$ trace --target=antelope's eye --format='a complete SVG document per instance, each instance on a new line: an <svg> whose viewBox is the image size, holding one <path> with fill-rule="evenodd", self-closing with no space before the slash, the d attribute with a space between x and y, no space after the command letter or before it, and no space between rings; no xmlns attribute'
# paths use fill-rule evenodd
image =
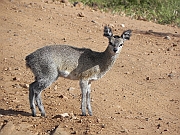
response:
<svg viewBox="0 0 180 135"><path fill-rule="evenodd" d="M120 44L119 47L124 45L122 44Z"/></svg>
<svg viewBox="0 0 180 135"><path fill-rule="evenodd" d="M113 43L112 42L108 42L110 43L108 44L113 46Z"/></svg>

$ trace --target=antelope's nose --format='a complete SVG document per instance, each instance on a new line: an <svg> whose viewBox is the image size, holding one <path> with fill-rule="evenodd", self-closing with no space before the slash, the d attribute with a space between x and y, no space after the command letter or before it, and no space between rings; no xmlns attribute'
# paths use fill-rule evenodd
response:
<svg viewBox="0 0 180 135"><path fill-rule="evenodd" d="M112 50L116 53L118 50L119 49L115 48Z"/></svg>

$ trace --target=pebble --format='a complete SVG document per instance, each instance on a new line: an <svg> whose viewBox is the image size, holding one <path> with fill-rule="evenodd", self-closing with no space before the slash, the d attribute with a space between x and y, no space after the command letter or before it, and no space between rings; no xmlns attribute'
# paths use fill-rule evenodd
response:
<svg viewBox="0 0 180 135"><path fill-rule="evenodd" d="M14 81L17 80L15 81L20 81L20 78L14 77L13 79Z"/></svg>
<svg viewBox="0 0 180 135"><path fill-rule="evenodd" d="M175 73L176 75L176 71L171 71L168 75L168 77L172 78L176 76Z"/></svg>
<svg viewBox="0 0 180 135"><path fill-rule="evenodd" d="M69 86L68 91L74 90L76 88L72 87L70 87Z"/></svg>
<svg viewBox="0 0 180 135"><path fill-rule="evenodd" d="M68 113L64 113L59 115L64 118L69 117L69 114Z"/></svg>
<svg viewBox="0 0 180 135"><path fill-rule="evenodd" d="M114 28L115 27L114 24L109 24L109 28L110 27Z"/></svg>
<svg viewBox="0 0 180 135"><path fill-rule="evenodd" d="M29 84L18 84L23 88L29 88Z"/></svg>
<svg viewBox="0 0 180 135"><path fill-rule="evenodd" d="M173 51L175 49L172 47L170 47L166 50L169 51Z"/></svg>
<svg viewBox="0 0 180 135"><path fill-rule="evenodd" d="M81 2L74 2L73 5L74 7L78 7L82 9L83 7L84 9L84 4Z"/></svg>
<svg viewBox="0 0 180 135"><path fill-rule="evenodd" d="M64 130L62 127L58 126L55 130L56 131L52 134L54 135L67 135L69 134L65 131Z"/></svg>
<svg viewBox="0 0 180 135"><path fill-rule="evenodd" d="M70 115L71 119L75 120L79 119L72 113L68 114Z"/></svg>
<svg viewBox="0 0 180 135"><path fill-rule="evenodd" d="M13 88L20 88L20 85L19 84L15 84L11 86L13 86Z"/></svg>
<svg viewBox="0 0 180 135"><path fill-rule="evenodd" d="M170 36L166 36L165 38L164 36L164 39L171 40Z"/></svg>
<svg viewBox="0 0 180 135"><path fill-rule="evenodd" d="M60 95L59 98L67 99L69 98L63 95Z"/></svg>
<svg viewBox="0 0 180 135"><path fill-rule="evenodd" d="M101 128L105 128L105 124L103 124L102 123Z"/></svg>
<svg viewBox="0 0 180 135"><path fill-rule="evenodd" d="M150 80L150 77L146 77L146 80Z"/></svg>
<svg viewBox="0 0 180 135"><path fill-rule="evenodd" d="M55 84L54 90L57 90L58 88L57 84L56 86Z"/></svg>
<svg viewBox="0 0 180 135"><path fill-rule="evenodd" d="M126 26L124 24L120 24L122 25L120 26L124 28Z"/></svg>
<svg viewBox="0 0 180 135"><path fill-rule="evenodd" d="M77 16L81 17L85 17L85 14L82 12L81 12L77 14L79 15Z"/></svg>
<svg viewBox="0 0 180 135"><path fill-rule="evenodd" d="M70 2L67 0L60 0L61 3L65 3L68 4Z"/></svg>
<svg viewBox="0 0 180 135"><path fill-rule="evenodd" d="M15 33L14 36L18 36L19 35Z"/></svg>
<svg viewBox="0 0 180 135"><path fill-rule="evenodd" d="M98 118L97 121L99 124L101 121L101 119Z"/></svg>
<svg viewBox="0 0 180 135"><path fill-rule="evenodd" d="M72 131L71 134L77 134L77 131Z"/></svg>
<svg viewBox="0 0 180 135"><path fill-rule="evenodd" d="M4 68L4 71L11 71L13 69L11 67L8 67Z"/></svg>

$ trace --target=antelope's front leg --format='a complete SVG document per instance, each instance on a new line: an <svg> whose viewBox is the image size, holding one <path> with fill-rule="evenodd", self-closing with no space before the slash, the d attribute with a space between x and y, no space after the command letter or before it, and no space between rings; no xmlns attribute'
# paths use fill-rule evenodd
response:
<svg viewBox="0 0 180 135"><path fill-rule="evenodd" d="M86 116L86 97L88 89L88 81L86 80L80 80L80 86L82 94L81 104L82 116Z"/></svg>
<svg viewBox="0 0 180 135"><path fill-rule="evenodd" d="M86 94L87 100L87 107L89 115L92 116L92 112L91 103L90 95L91 91L91 83L89 81L88 85L88 89Z"/></svg>

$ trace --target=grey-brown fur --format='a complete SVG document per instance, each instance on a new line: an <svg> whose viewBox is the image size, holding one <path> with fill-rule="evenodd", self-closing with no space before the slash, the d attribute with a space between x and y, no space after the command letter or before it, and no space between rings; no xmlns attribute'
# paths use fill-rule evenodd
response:
<svg viewBox="0 0 180 135"><path fill-rule="evenodd" d="M66 45L58 45L46 46L37 50L26 57L26 65L31 69L35 76L35 81L30 84L29 91L29 97L30 107L32 111L32 115L36 117L35 100L40 111L42 116L45 116L45 111L40 96L42 91L49 86L55 81L56 81L58 77L63 77L74 80L80 80L80 84L82 95L82 100L81 107L83 116L86 115L86 107L87 107L89 115L92 115L92 111L90 103L90 92L91 92L90 88L92 80L97 80L103 76L113 65L122 48L123 44L125 40L129 40L131 34L131 30L124 31L121 36L116 36L118 35L113 36L112 29L105 25L104 30L104 36L108 38L109 42L108 46L104 52L96 52L86 48L78 48Z"/></svg>

